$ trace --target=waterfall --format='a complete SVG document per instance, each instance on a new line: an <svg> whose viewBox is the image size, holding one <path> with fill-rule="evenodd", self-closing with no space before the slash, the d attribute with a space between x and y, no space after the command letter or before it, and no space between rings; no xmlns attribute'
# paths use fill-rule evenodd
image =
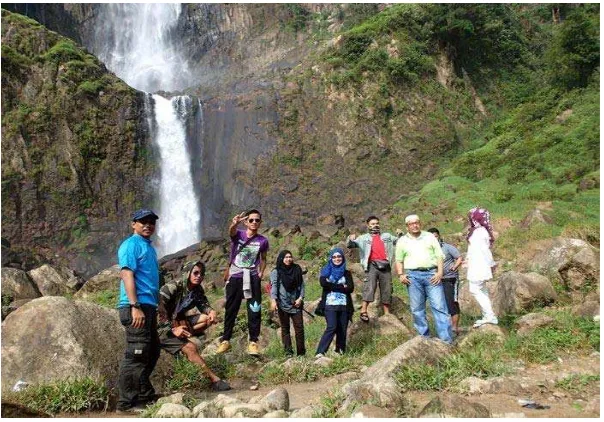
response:
<svg viewBox="0 0 604 422"><path fill-rule="evenodd" d="M127 83L136 89L147 92L182 90L193 83L186 59L180 55L178 49L172 44L172 34L177 25L182 6L178 3L110 3L102 4L96 22L95 37L90 47L103 63Z"/></svg>
<svg viewBox="0 0 604 422"><path fill-rule="evenodd" d="M148 93L181 90L192 84L192 78L186 61L172 42L182 5L177 3L150 4L146 3L111 3L99 5L94 39L89 41L87 46L113 72L134 88ZM158 147L160 155L159 213L157 249L160 257L180 250L200 240L201 219L199 201L196 195L191 172L191 161L187 145L187 119L197 119L193 112L193 100L187 96L177 96L170 99L154 94L146 105L154 115L153 138Z"/></svg>
<svg viewBox="0 0 604 422"><path fill-rule="evenodd" d="M187 153L185 123L191 108L191 98L187 96L178 96L169 100L157 95L153 95L157 128L156 137L159 141L161 162L171 164L162 166L160 186L160 202L158 231L159 243L158 254L161 256L187 247L199 240L200 213L198 201L194 192L193 182L190 168L191 164Z"/></svg>

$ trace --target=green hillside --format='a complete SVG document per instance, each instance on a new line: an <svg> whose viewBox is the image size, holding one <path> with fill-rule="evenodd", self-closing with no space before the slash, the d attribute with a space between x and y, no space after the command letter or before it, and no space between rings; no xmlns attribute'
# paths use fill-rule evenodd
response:
<svg viewBox="0 0 604 422"><path fill-rule="evenodd" d="M278 175L300 180L300 188L287 194L293 204L301 196L306 207L319 200L327 213L330 202L343 206L355 222L367 213L384 211L389 228L402 227L405 214L415 211L423 216L426 224L441 226L447 234L462 231L467 210L478 203L489 208L500 225L499 253L512 260L518 246L528 241L565 234L599 244L599 5L473 5L397 4L383 10L367 9L356 25L343 25L343 31L290 78L292 88L284 91L279 144L270 164ZM535 224L524 230L517 223L538 207L552 224ZM349 182L342 184L338 177L317 177L317 172L332 175L334 170Z"/></svg>

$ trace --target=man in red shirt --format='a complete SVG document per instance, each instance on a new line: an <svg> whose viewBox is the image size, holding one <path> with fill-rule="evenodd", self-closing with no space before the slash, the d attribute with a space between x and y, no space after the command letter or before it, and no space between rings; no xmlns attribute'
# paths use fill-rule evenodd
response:
<svg viewBox="0 0 604 422"><path fill-rule="evenodd" d="M360 261L366 273L365 283L363 284L362 303L360 317L362 321L369 321L367 310L368 304L374 301L375 291L378 285L380 289L380 300L384 310L384 314L390 313L390 307L392 296L392 287L391 264L394 257L394 247L398 238L390 233L381 233L380 229L379 220L376 216L371 216L366 219L368 233L362 235L357 238L355 234L351 234L348 238L347 248L353 248L358 247L360 250Z"/></svg>

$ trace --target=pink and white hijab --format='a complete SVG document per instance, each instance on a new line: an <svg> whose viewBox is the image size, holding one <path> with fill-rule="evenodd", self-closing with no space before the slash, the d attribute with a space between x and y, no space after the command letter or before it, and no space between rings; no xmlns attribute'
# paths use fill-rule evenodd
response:
<svg viewBox="0 0 604 422"><path fill-rule="evenodd" d="M476 228L481 226L485 228L489 234L491 246L494 241L493 228L491 223L490 214L487 209L478 207L473 207L468 213L468 218L470 229L467 238L468 240Z"/></svg>

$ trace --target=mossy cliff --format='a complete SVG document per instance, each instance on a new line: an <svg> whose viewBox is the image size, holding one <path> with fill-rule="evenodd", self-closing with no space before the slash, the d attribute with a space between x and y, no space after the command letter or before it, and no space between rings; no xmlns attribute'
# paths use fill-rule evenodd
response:
<svg viewBox="0 0 604 422"><path fill-rule="evenodd" d="M135 91L107 71L104 65L70 40L50 31L31 19L2 10L2 237L9 241L12 249L35 251L51 261L62 261L86 275L114 261L115 248L127 231L128 216L132 209L151 200L148 180L154 172L153 153L146 131L143 94Z"/></svg>

